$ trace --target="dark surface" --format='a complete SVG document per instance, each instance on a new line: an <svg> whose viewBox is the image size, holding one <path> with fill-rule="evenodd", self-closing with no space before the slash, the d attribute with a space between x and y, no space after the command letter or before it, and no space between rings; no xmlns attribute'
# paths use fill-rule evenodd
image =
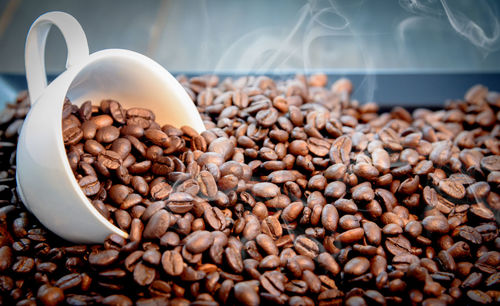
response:
<svg viewBox="0 0 500 306"><path fill-rule="evenodd" d="M361 102L374 101L381 105L382 109L400 105L410 109L421 107L437 108L443 106L445 101L451 99L461 99L467 89L476 84L482 84L494 91L500 91L500 73L456 74L373 74L369 75L361 74L342 74L330 73L329 78L329 84L341 77L347 77L353 82L355 90L353 97ZM24 75L10 74L0 74L0 108L5 103L14 99L18 91L26 89L26 80ZM267 74L276 79L290 78L291 72L281 74ZM228 76L236 77L242 75L234 74L220 74L221 80ZM187 76L195 75L188 72ZM172 73L176 76L180 73Z"/></svg>

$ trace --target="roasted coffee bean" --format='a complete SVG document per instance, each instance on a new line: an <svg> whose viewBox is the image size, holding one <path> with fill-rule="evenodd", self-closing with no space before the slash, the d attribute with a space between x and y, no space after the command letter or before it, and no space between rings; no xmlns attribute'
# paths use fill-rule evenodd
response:
<svg viewBox="0 0 500 306"><path fill-rule="evenodd" d="M206 171L201 171L197 177L197 182L200 189L200 191L204 196L209 198L213 198L216 196L217 192L217 185L214 178L210 172Z"/></svg>
<svg viewBox="0 0 500 306"><path fill-rule="evenodd" d="M364 230L361 228L355 228L342 232L337 238L338 241L343 244L350 244L359 240L363 238L364 234Z"/></svg>
<svg viewBox="0 0 500 306"><path fill-rule="evenodd" d="M191 234L187 237L186 238L186 243L185 245L188 251L194 254L202 253L206 250L212 245L214 237L212 236L210 232L206 231L196 231Z"/></svg>
<svg viewBox="0 0 500 306"><path fill-rule="evenodd" d="M261 234L257 235L256 240L257 243L265 252L266 253L270 255L278 255L279 253L278 247L276 245L273 239L269 236L265 234Z"/></svg>
<svg viewBox="0 0 500 306"><path fill-rule="evenodd" d="M445 234L449 232L449 226L448 222L445 217L439 216L427 216L422 222L422 224L425 229L431 233L436 233Z"/></svg>
<svg viewBox="0 0 500 306"><path fill-rule="evenodd" d="M168 228L170 224L170 217L169 213L165 210L161 209L152 216L145 227L143 234L144 238L148 239L155 238L159 238L164 235Z"/></svg>
<svg viewBox="0 0 500 306"><path fill-rule="evenodd" d="M82 280L82 276L80 274L76 273L72 273L64 276L59 279L55 284L56 287L58 287L63 290L67 290L75 287L81 284Z"/></svg>
<svg viewBox="0 0 500 306"><path fill-rule="evenodd" d="M109 103L109 112L115 121L119 123L124 124L126 121L126 113L124 109L122 107L117 101L111 100ZM102 106L102 101L101 104Z"/></svg>
<svg viewBox="0 0 500 306"><path fill-rule="evenodd" d="M381 243L382 239L382 232L378 225L373 222L369 221L363 221L363 228L366 235L366 237L367 241L374 245L378 245Z"/></svg>
<svg viewBox="0 0 500 306"><path fill-rule="evenodd" d="M193 198L190 194L182 192L177 192L170 194L170 195L167 200L167 208L174 213L180 213L182 214L187 212L191 210L193 206Z"/></svg>
<svg viewBox="0 0 500 306"><path fill-rule="evenodd" d="M183 264L183 260L181 254L175 251L165 251L162 256L161 261L162 266L164 270L168 275L175 276L181 275L184 269Z"/></svg>
<svg viewBox="0 0 500 306"><path fill-rule="evenodd" d="M466 225L462 225L455 229L452 234L453 237L458 237L467 241L475 245L478 245L482 243L482 237L478 231L474 228Z"/></svg>
<svg viewBox="0 0 500 306"><path fill-rule="evenodd" d="M5 156L0 171L0 194L5 195L0 207L0 278L1 304L65 303L72 304L249 304L272 303L296 305L329 304L462 304L493 303L499 300L497 267L500 263L497 212L499 173L498 123L499 95L481 86L473 87L462 100L455 99L436 112L420 108L411 113L400 107L381 115L375 103L360 104L349 96L353 89L348 79L338 80L328 89L325 75L298 76L288 81L255 76L221 80L213 76L177 77L199 109L207 130L200 135L192 128L158 123L153 112L143 108L124 109L118 101L108 99L93 107L90 100L78 107L65 100L62 112L62 134L70 166L80 186L95 208L116 226L128 232L128 238L112 235L103 244L83 248L53 237L19 202L15 188L15 140L29 108L29 98L24 93L0 115L0 155Z"/></svg>
<svg viewBox="0 0 500 306"><path fill-rule="evenodd" d="M105 147L100 143L92 139L88 139L85 143L84 146L84 150L89 153L96 156L105 151Z"/></svg>
<svg viewBox="0 0 500 306"><path fill-rule="evenodd" d="M492 301L491 297L482 291L480 290L469 290L467 293L468 298L473 302L475 303L482 304L490 304L493 302Z"/></svg>
<svg viewBox="0 0 500 306"><path fill-rule="evenodd" d="M109 169L115 170L120 167L121 163L122 165L122 160L119 154L113 151L107 150L102 152L101 152L98 157L98 161L105 167Z"/></svg>
<svg viewBox="0 0 500 306"><path fill-rule="evenodd" d="M100 184L97 177L95 176L89 176L91 175L81 178L78 182L81 188L85 195L89 197L95 195L99 192L100 188Z"/></svg>
<svg viewBox="0 0 500 306"><path fill-rule="evenodd" d="M120 133L120 132L117 127L111 126L106 126L98 129L95 137L98 142L103 143L110 143L114 141L119 137Z"/></svg>
<svg viewBox="0 0 500 306"><path fill-rule="evenodd" d="M270 183L258 183L252 186L252 192L255 196L260 197L268 198L275 197L279 194L279 188L277 185Z"/></svg>
<svg viewBox="0 0 500 306"><path fill-rule="evenodd" d="M408 222L405 227L405 232L407 232L410 236L415 238L419 236L422 232L422 230L423 228L421 223L417 221L413 220L409 222Z"/></svg>
<svg viewBox="0 0 500 306"><path fill-rule="evenodd" d="M318 256L319 252L319 248L317 244L312 240L306 237L307 236L299 235L294 242L294 247L297 252L298 253L305 256L312 258L316 258Z"/></svg>
<svg viewBox="0 0 500 306"><path fill-rule="evenodd" d="M247 281L245 282L241 282L237 283L234 287L234 293L235 297L238 301L244 305L260 305L260 300L258 292L258 281Z"/></svg>
<svg viewBox="0 0 500 306"><path fill-rule="evenodd" d="M322 268L328 271L334 276L336 276L340 271L340 267L333 257L328 253L324 252L318 255L318 262Z"/></svg>
<svg viewBox="0 0 500 306"><path fill-rule="evenodd" d="M236 273L241 273L243 270L243 261L240 252L231 247L227 247L225 250L224 255L225 253L225 258L229 267Z"/></svg>
<svg viewBox="0 0 500 306"><path fill-rule="evenodd" d="M131 144L129 140L125 138L119 138L114 141L113 142L111 146L111 150L119 154L122 160L124 160L128 155L131 151Z"/></svg>
<svg viewBox="0 0 500 306"><path fill-rule="evenodd" d="M70 126L72 127L65 128L63 131L63 140L65 145L73 145L78 143L83 137L83 133L82 129L78 126Z"/></svg>
<svg viewBox="0 0 500 306"><path fill-rule="evenodd" d="M134 280L138 285L143 286L144 286L148 285L152 283L155 277L156 271L154 268L148 266L141 262L139 262L135 267L133 272L133 276Z"/></svg>
<svg viewBox="0 0 500 306"><path fill-rule="evenodd" d="M330 204L326 204L323 208L321 215L321 222L324 228L329 231L335 231L337 228L339 220L339 215L337 210L334 205Z"/></svg>
<svg viewBox="0 0 500 306"><path fill-rule="evenodd" d="M31 258L24 256L19 256L12 266L12 270L17 273L28 273L32 271L34 267L35 264L33 258Z"/></svg>
<svg viewBox="0 0 500 306"><path fill-rule="evenodd" d="M294 202L285 207L281 214L281 218L286 222L292 222L296 220L297 218L302 212L304 206L303 206L302 202Z"/></svg>
<svg viewBox="0 0 500 306"><path fill-rule="evenodd" d="M402 235L400 235L396 237L390 237L386 239L385 244L386 247L389 252L394 255L405 255L409 253L411 253L411 244L408 239L407 239Z"/></svg>
<svg viewBox="0 0 500 306"><path fill-rule="evenodd" d="M356 275L361 275L365 273L370 268L370 264L369 260L364 257L355 257L346 263L344 270L347 274Z"/></svg>
<svg viewBox="0 0 500 306"><path fill-rule="evenodd" d="M462 199L465 195L466 193L465 188L462 184L455 180L451 179L447 179L439 181L439 189L447 195L456 199Z"/></svg>
<svg viewBox="0 0 500 306"><path fill-rule="evenodd" d="M228 160L233 154L234 150L234 145L229 139L225 138L218 138L213 141L212 141L208 147L208 152L212 152L220 154L224 159L224 160Z"/></svg>
<svg viewBox="0 0 500 306"><path fill-rule="evenodd" d="M48 285L49 284L43 284L38 290L37 294L37 298L45 305L57 305L63 302L64 300L64 293L62 289L57 287Z"/></svg>
<svg viewBox="0 0 500 306"><path fill-rule="evenodd" d="M118 251L111 249L107 250L98 251L94 252L89 255L89 262L91 265L98 266L107 266L113 263L118 259L119 253Z"/></svg>

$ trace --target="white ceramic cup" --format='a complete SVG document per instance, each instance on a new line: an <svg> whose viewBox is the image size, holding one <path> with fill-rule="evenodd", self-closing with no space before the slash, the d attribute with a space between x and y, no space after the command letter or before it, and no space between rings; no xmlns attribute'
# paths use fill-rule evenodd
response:
<svg viewBox="0 0 500 306"><path fill-rule="evenodd" d="M17 187L21 200L43 225L64 239L78 243L101 243L110 233L116 233L126 238L127 234L107 221L93 206L81 190L73 174L68 161L62 137L62 108L66 96L75 104L79 105L88 100L98 104L102 99L113 99L119 101L124 108L143 107L150 109L156 114L156 120L161 124L171 124L178 127L188 124L200 133L205 129L197 109L183 88L172 75L156 62L142 55L128 50L114 49L103 50L89 55L86 37L80 25L71 15L61 12L49 12L39 17L31 27L26 40L25 53L26 74L31 102L31 109L25 120L19 139L17 151ZM65 39L68 51L66 70L47 86L44 62L44 52L47 35L52 25L58 27Z"/></svg>

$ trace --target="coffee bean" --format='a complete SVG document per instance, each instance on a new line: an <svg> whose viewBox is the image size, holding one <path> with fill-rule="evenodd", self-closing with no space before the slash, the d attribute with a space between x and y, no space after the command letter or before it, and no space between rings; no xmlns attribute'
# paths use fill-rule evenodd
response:
<svg viewBox="0 0 500 306"><path fill-rule="evenodd" d="M233 271L237 273L241 273L243 270L243 261L241 255L241 253L230 247L227 247L224 252L226 260L228 265Z"/></svg>
<svg viewBox="0 0 500 306"><path fill-rule="evenodd" d="M169 213L165 210L161 209L152 216L145 227L143 234L144 238L148 239L155 238L160 238L167 230L170 224L170 217Z"/></svg>
<svg viewBox="0 0 500 306"><path fill-rule="evenodd" d="M225 160L227 160L233 155L234 151L234 145L229 139L225 138L218 138L213 141L212 141L208 147L208 152L212 152L220 154L223 158Z"/></svg>
<svg viewBox="0 0 500 306"><path fill-rule="evenodd" d="M215 207L210 207L205 210L203 214L204 219L206 222L212 229L217 230L223 230L226 226L226 221L225 216L221 210L219 208Z"/></svg>
<svg viewBox="0 0 500 306"><path fill-rule="evenodd" d="M491 155L481 159L481 166L485 169L491 172L494 171L500 171L500 165L499 167L500 160L498 157L498 155Z"/></svg>
<svg viewBox="0 0 500 306"><path fill-rule="evenodd" d="M197 162L200 166L201 167L207 164L213 164L217 166L221 166L224 162L224 156L221 154L214 152L205 152L198 157Z"/></svg>
<svg viewBox="0 0 500 306"><path fill-rule="evenodd" d="M364 237L364 230L361 228L355 228L346 231L340 234L337 238L339 242L345 244L349 244L359 240Z"/></svg>
<svg viewBox="0 0 500 306"><path fill-rule="evenodd" d="M256 183L252 188L252 192L255 196L260 197L268 198L275 197L280 193L279 188L277 185L270 183Z"/></svg>
<svg viewBox="0 0 500 306"><path fill-rule="evenodd" d="M67 303L201 304L268 303L307 305L311 304L430 303L465 304L496 300L496 267L500 263L498 229L495 218L498 148L494 126L498 118L499 95L477 86L467 94L465 101L456 99L437 112L418 108L412 114L400 107L379 115L376 103L359 104L349 98L353 86L347 79L339 80L327 90L324 76L298 77L278 82L268 77L246 77L221 81L211 76L188 78L180 75L179 80L200 111L207 130L200 135L192 128L158 124L153 112L143 108L125 109L115 100L102 100L98 107L87 101L79 108L66 99L63 108L62 129L70 166L83 190L96 208L115 225L129 232L129 239L111 235L101 247L95 246L77 252L58 247L61 243L50 238L30 215L15 215L23 212L10 185L15 169L14 139L28 110L27 96L22 97L5 111L4 136L13 140L0 146L10 164L0 170L0 191L13 208L0 221L0 244L11 249L0 248L0 257L6 257L5 271L12 269L17 273L1 277L0 290L10 293L1 302L33 301L31 289L45 283L64 288ZM20 282L19 276L27 273L35 279ZM89 275L81 271L89 264L93 267ZM117 251L100 259L100 252ZM110 297L100 296L101 292L115 292ZM165 273L171 278L162 280Z"/></svg>
<svg viewBox="0 0 500 306"><path fill-rule="evenodd" d="M329 204L328 204L323 207L323 209L321 215L321 220L322 224L326 230L333 231L335 231L337 228L339 217L337 209L333 205Z"/></svg>
<svg viewBox="0 0 500 306"><path fill-rule="evenodd" d="M210 172L206 171L201 171L197 177L197 182L201 192L205 197L211 198L215 197L215 196L217 192L217 186L214 178Z"/></svg>
<svg viewBox="0 0 500 306"><path fill-rule="evenodd" d="M111 100L109 102L109 112L115 121L119 123L123 124L127 121L125 121L126 117L126 114L124 110L120 104L117 101ZM102 106L102 101L101 104Z"/></svg>
<svg viewBox="0 0 500 306"><path fill-rule="evenodd" d="M105 250L94 252L89 255L89 262L91 265L98 266L107 266L113 263L118 259L119 253L118 251L111 249L109 250Z"/></svg>
<svg viewBox="0 0 500 306"><path fill-rule="evenodd" d="M101 303L104 305L118 305L129 306L133 305L132 301L127 296L123 295L110 295L101 300Z"/></svg>
<svg viewBox="0 0 500 306"><path fill-rule="evenodd" d="M177 192L170 194L170 195L167 200L167 206L169 210L175 213L180 213L182 214L187 212L191 210L193 206L193 198L190 194L182 192Z"/></svg>
<svg viewBox="0 0 500 306"><path fill-rule="evenodd" d="M396 237L390 237L386 239L385 245L387 249L391 254L396 255L404 255L408 253L411 253L411 244L408 239L407 239L402 235L400 235Z"/></svg>
<svg viewBox="0 0 500 306"><path fill-rule="evenodd" d="M349 155L351 151L352 147L352 141L349 137L345 136L341 136L334 141L331 147L329 154L331 160L335 163L341 163L347 165L351 162L350 161Z"/></svg>
<svg viewBox="0 0 500 306"><path fill-rule="evenodd" d="M12 249L8 246L3 246L1 247L0 248L0 271L5 271L11 267L13 263L13 254Z"/></svg>
<svg viewBox="0 0 500 306"><path fill-rule="evenodd" d="M265 234L261 234L257 235L256 240L257 243L267 254L272 255L278 255L279 251L273 239L269 236Z"/></svg>
<svg viewBox="0 0 500 306"><path fill-rule="evenodd" d="M119 168L122 163L122 160L119 154L113 151L108 150L99 154L98 159L99 162L106 168L115 170L115 169Z"/></svg>
<svg viewBox="0 0 500 306"><path fill-rule="evenodd" d="M464 225L455 229L452 234L453 237L459 237L473 244L477 245L482 243L482 237L478 231L476 229L466 225Z"/></svg>
<svg viewBox="0 0 500 306"><path fill-rule="evenodd" d="M55 286L43 285L38 289L37 298L45 305L57 305L63 302L64 300L64 295L63 290Z"/></svg>
<svg viewBox="0 0 500 306"><path fill-rule="evenodd" d="M462 199L465 195L466 194L464 186L458 182L453 180L447 179L439 181L439 187L441 191L450 196L457 199Z"/></svg>
<svg viewBox="0 0 500 306"><path fill-rule="evenodd" d="M97 177L95 176L86 176L79 180L79 184L83 191L86 196L92 196L98 193L100 189L100 184Z"/></svg>
<svg viewBox="0 0 500 306"><path fill-rule="evenodd" d="M164 270L167 274L172 276L176 276L180 275L183 271L184 270L182 257L180 253L173 251L165 251L162 256L161 260L162 266Z"/></svg>
<svg viewBox="0 0 500 306"><path fill-rule="evenodd" d="M344 267L344 271L349 274L354 275L361 275L365 273L369 268L370 266L370 262L364 257L356 257L348 261Z"/></svg>
<svg viewBox="0 0 500 306"><path fill-rule="evenodd" d="M106 126L97 130L96 136L95 136L97 141L99 142L110 143L117 139L119 136L120 132L117 127L111 126Z"/></svg>
<svg viewBox="0 0 500 306"><path fill-rule="evenodd" d="M234 293L235 297L238 301L244 305L260 305L260 299L258 293L258 281L248 281L246 282L241 282L237 283L234 287Z"/></svg>
<svg viewBox="0 0 500 306"><path fill-rule="evenodd" d="M155 120L155 116L153 112L151 110L143 108L135 107L136 108L131 108L126 111L127 117L131 118L132 117L138 117L142 118L146 120Z"/></svg>
<svg viewBox="0 0 500 306"><path fill-rule="evenodd" d="M172 188L168 183L164 182L159 182L159 183L152 185L150 185L150 193L151 197L155 200L163 200L167 198L171 194L172 190Z"/></svg>
<svg viewBox="0 0 500 306"><path fill-rule="evenodd" d="M186 238L186 243L185 245L188 251L195 254L201 253L208 249L212 244L214 238L209 231L198 231L191 234L187 237Z"/></svg>
<svg viewBox="0 0 500 306"><path fill-rule="evenodd" d="M302 203L303 202L294 202L290 204L289 204L282 212L281 216L284 222L292 222L297 219L297 218L301 213L304 207Z"/></svg>
<svg viewBox="0 0 500 306"><path fill-rule="evenodd" d="M306 237L306 236L301 235L296 238L296 239L294 243L294 247L297 252L302 255L307 256L311 258L316 258L319 254L319 248L317 244L312 240Z"/></svg>
<svg viewBox="0 0 500 306"><path fill-rule="evenodd" d="M324 252L318 255L318 262L322 268L328 271L334 276L336 276L340 271L340 267L333 257L328 253Z"/></svg>
<svg viewBox="0 0 500 306"><path fill-rule="evenodd" d="M81 284L82 280L82 276L80 274L76 273L71 273L60 278L55 284L56 287L58 287L63 290L67 290L75 287Z"/></svg>
<svg viewBox="0 0 500 306"><path fill-rule="evenodd" d="M437 233L446 234L449 230L449 225L447 221L444 217L438 216L428 216L422 221L422 225L423 225L425 229L431 233Z"/></svg>
<svg viewBox="0 0 500 306"><path fill-rule="evenodd" d="M12 270L17 273L27 273L31 272L34 267L35 264L33 258L31 258L24 256L19 256L12 266Z"/></svg>
<svg viewBox="0 0 500 306"><path fill-rule="evenodd" d="M125 231L129 229L131 221L132 221L130 214L123 210L116 210L114 213L116 222L118 226L119 227L123 230L125 230Z"/></svg>
<svg viewBox="0 0 500 306"><path fill-rule="evenodd" d="M135 267L133 272L133 276L135 281L138 285L143 286L151 284L153 282L156 272L154 268L147 266L141 262L139 262Z"/></svg>
<svg viewBox="0 0 500 306"><path fill-rule="evenodd" d="M472 302L480 304L488 304L492 303L492 301L491 297L482 291L478 290L469 290L467 293L467 295Z"/></svg>

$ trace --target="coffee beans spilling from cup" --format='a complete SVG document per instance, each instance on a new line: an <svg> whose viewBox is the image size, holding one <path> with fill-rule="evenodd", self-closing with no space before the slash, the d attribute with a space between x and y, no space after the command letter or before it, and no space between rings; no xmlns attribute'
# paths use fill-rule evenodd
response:
<svg viewBox="0 0 500 306"><path fill-rule="evenodd" d="M29 105L24 95L0 114L1 136L0 191L6 200L0 203L0 302L7 304L109 304L140 304L207 305L228 304L351 305L408 303L417 304L500 303L500 238L497 233L500 204L500 95L479 85L468 90L463 100L447 102L443 110L416 109L411 113L400 107L379 115L376 103L360 103L350 99L352 84L346 79L337 80L328 88L325 74L276 81L264 76L221 80L214 76L178 77L202 114L207 130L200 134L188 127L179 128L156 122L154 113L146 108L124 109L117 100L89 101L78 107L67 101L63 109L63 136L70 165L85 196L104 217L129 234L128 240L112 234L103 245L72 245L47 232L21 205L15 194L15 138Z"/></svg>

